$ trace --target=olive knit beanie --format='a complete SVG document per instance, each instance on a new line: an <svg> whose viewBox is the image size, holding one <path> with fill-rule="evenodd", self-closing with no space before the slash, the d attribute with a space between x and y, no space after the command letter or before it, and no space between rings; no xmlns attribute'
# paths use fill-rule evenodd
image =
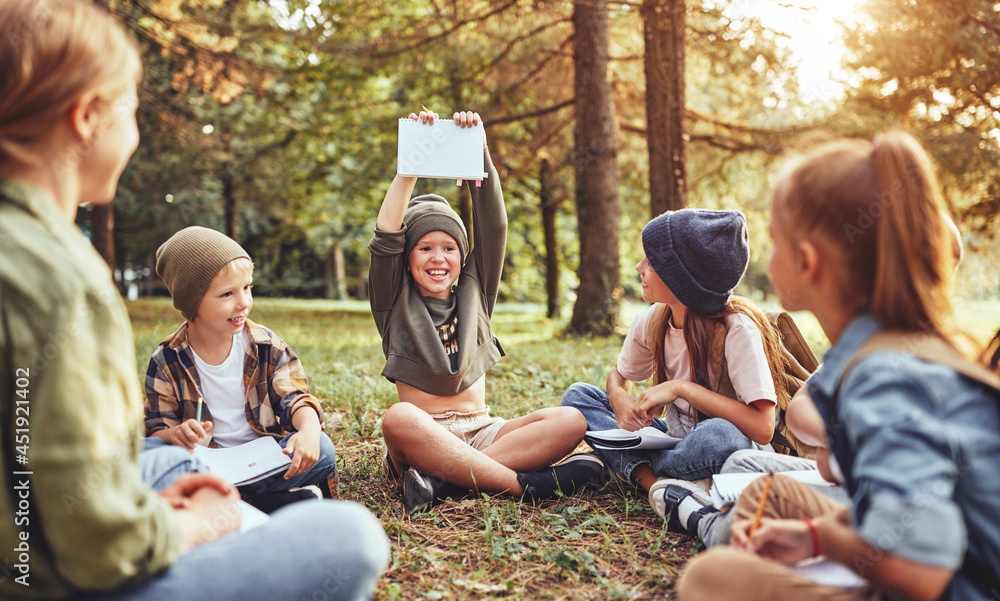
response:
<svg viewBox="0 0 1000 601"><path fill-rule="evenodd" d="M404 257L408 258L411 251L418 241L427 234L434 231L442 231L453 237L458 244L461 256L461 264L464 265L469 251L469 243L466 229L459 216L451 207L445 199L437 195L429 194L411 198L403 218L403 224L405 228L405 235Z"/></svg>
<svg viewBox="0 0 1000 601"><path fill-rule="evenodd" d="M749 258L748 235L745 216L739 211L685 209L665 213L651 220L642 230L643 248L651 266L666 286L685 307L698 314L711 314L722 310L747 269Z"/></svg>
<svg viewBox="0 0 1000 601"><path fill-rule="evenodd" d="M198 226L191 226L177 232L159 247L156 253L156 271L166 285L173 299L173 304L189 322L197 315L198 308L212 281L222 268L232 261L242 258L250 260L249 255L238 243L218 231Z"/></svg>

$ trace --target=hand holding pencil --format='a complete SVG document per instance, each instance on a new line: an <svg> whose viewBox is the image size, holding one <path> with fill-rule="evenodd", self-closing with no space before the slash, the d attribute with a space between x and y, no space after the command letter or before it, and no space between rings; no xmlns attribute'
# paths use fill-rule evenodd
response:
<svg viewBox="0 0 1000 601"><path fill-rule="evenodd" d="M761 491L753 519L736 520L732 525L730 544L737 548L790 565L814 556L814 542L812 534L812 528L806 520L772 519L763 517L766 509L775 474L771 472Z"/></svg>
<svg viewBox="0 0 1000 601"><path fill-rule="evenodd" d="M182 447L192 452L195 448L203 439L211 437L214 430L214 423L211 421L201 421L197 419L187 419L180 424L169 428L169 438L166 440L171 444Z"/></svg>

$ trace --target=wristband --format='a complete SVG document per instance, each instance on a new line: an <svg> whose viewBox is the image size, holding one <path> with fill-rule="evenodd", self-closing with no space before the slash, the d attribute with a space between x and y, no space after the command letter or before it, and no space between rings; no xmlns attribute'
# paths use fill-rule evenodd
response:
<svg viewBox="0 0 1000 601"><path fill-rule="evenodd" d="M814 558L824 554L823 552L818 533L818 530L810 518L806 518L803 520L809 529L812 542L812 553L811 557Z"/></svg>

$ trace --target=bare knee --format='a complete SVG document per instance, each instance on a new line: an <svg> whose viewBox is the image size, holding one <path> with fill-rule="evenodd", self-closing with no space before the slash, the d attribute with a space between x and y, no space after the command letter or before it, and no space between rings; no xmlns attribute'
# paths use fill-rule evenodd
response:
<svg viewBox="0 0 1000 601"><path fill-rule="evenodd" d="M587 421L583 414L576 408L565 406L543 408L533 413L538 420L550 425L558 432L560 438L566 439L575 438L578 443L587 431Z"/></svg>
<svg viewBox="0 0 1000 601"><path fill-rule="evenodd" d="M382 433L387 445L391 447L397 447L417 430L422 422L430 418L427 413L415 405L404 402L397 402L386 411L382 421Z"/></svg>
<svg viewBox="0 0 1000 601"><path fill-rule="evenodd" d="M584 435L587 431L588 427L587 421L582 412L575 408L571 407L558 407L557 409L561 410L560 422L565 424L567 433L572 433L572 437L582 440Z"/></svg>

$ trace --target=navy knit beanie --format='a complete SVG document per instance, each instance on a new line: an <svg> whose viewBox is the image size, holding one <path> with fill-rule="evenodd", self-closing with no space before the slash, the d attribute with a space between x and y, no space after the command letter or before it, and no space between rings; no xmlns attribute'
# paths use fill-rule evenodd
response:
<svg viewBox="0 0 1000 601"><path fill-rule="evenodd" d="M749 258L748 235L745 216L741 212L698 209L686 209L665 213L651 220L642 230L643 248L652 268L677 299L690 310L699 314L711 314L722 310L747 269Z"/></svg>
<svg viewBox="0 0 1000 601"><path fill-rule="evenodd" d="M461 256L461 264L464 265L469 251L469 244L467 232L458 214L454 211L446 200L440 196L432 194L428 194L413 198L409 202L403 218L403 223L405 230L404 258L408 260L409 254L418 241L427 234L434 231L442 231L453 237L458 244Z"/></svg>

